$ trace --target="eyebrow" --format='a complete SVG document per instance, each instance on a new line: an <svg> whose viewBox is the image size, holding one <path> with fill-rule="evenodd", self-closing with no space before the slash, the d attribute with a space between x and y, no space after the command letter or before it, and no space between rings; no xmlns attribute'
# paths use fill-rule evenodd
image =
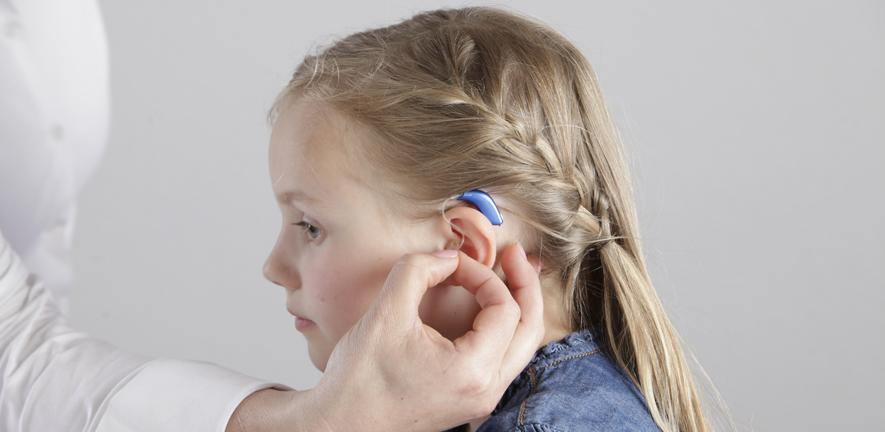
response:
<svg viewBox="0 0 885 432"><path fill-rule="evenodd" d="M319 200L299 190L288 190L276 195L277 201L281 204L292 205L293 201L298 201L306 203L317 203Z"/></svg>

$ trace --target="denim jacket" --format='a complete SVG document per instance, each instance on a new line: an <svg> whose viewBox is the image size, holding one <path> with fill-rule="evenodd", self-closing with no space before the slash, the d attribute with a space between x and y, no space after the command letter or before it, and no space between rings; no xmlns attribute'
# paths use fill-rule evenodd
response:
<svg viewBox="0 0 885 432"><path fill-rule="evenodd" d="M489 418L477 428L477 432L556 432L611 431L659 431L645 405L644 398L637 388L617 367L596 343L591 330L585 329L571 333L559 341L552 342L539 349L526 368L510 385ZM467 431L466 424L446 432Z"/></svg>

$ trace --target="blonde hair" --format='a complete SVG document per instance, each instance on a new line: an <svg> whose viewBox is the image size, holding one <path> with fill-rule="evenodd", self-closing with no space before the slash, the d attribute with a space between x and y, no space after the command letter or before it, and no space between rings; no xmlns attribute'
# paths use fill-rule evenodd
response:
<svg viewBox="0 0 885 432"><path fill-rule="evenodd" d="M481 188L519 203L518 208L509 209L537 231L546 273L556 273L565 288L565 308L574 328L593 328L603 349L641 390L652 417L663 431L710 431L678 337L650 281L639 242L632 188L617 132L606 109L594 72L581 52L559 33L536 20L490 6L428 11L394 25L349 35L314 55L306 56L272 110L272 117L283 100L300 97L329 105L378 134L372 149L357 149L394 180L389 186L412 204L435 210L446 199L467 190Z"/></svg>

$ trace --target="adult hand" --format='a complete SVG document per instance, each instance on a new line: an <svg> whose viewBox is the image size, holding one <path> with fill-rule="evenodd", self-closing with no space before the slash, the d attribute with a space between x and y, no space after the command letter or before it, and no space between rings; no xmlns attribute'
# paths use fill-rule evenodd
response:
<svg viewBox="0 0 885 432"><path fill-rule="evenodd" d="M393 267L378 298L364 315L337 344L328 362L323 376L315 388L304 391L261 390L246 398L235 411L226 432L325 431L440 431L490 414L508 386L528 363L543 338L543 303L538 272L540 268L537 257L527 257L521 246L512 245L501 251L500 260L507 286L492 270L460 252L449 257L427 254L407 254ZM425 292L438 284L461 285L473 293L482 309L475 319L473 329L453 342L420 321L418 307Z"/></svg>
<svg viewBox="0 0 885 432"><path fill-rule="evenodd" d="M377 300L361 319L339 342L331 356L323 377L316 388L312 389L315 410L312 414L316 430L341 431L439 431L490 414L508 386L529 362L544 335L543 310L537 258L530 262L520 245L512 245L502 251L500 260L509 288L493 271L462 252L451 251L451 258L435 254L411 254L404 257L394 266ZM473 294L482 309L475 319L472 330L452 342L419 320L418 306L427 289L440 284L463 286Z"/></svg>

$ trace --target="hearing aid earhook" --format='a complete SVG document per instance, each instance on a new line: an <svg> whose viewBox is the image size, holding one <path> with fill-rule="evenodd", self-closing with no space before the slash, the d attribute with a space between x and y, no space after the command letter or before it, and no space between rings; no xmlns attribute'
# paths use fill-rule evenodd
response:
<svg viewBox="0 0 885 432"><path fill-rule="evenodd" d="M503 219L499 210L492 197L487 193L479 189L474 189L463 193L456 197L447 199L443 204L444 209L446 204L450 199L454 199L468 202L474 205L492 224L497 226L502 225ZM460 250L465 240L464 236L459 227L451 222L443 212L443 216L446 220L458 233L461 239L461 242L456 250Z"/></svg>
<svg viewBox="0 0 885 432"><path fill-rule="evenodd" d="M487 193L479 189L474 189L463 193L456 198L457 199L469 202L475 205L490 221L494 225L500 225L504 222L502 216L492 197Z"/></svg>

